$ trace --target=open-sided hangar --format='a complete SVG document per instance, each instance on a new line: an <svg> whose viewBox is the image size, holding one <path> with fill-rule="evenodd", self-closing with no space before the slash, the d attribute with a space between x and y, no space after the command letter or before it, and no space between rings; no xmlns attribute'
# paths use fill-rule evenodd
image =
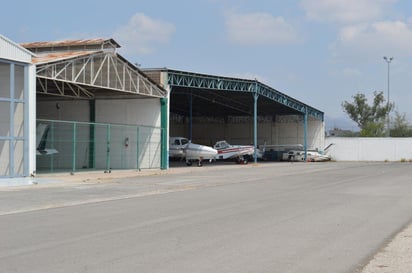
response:
<svg viewBox="0 0 412 273"><path fill-rule="evenodd" d="M36 171L51 172L66 171L156 168L167 168L168 135L183 135L203 144L212 145L215 140L225 139L233 143L276 144L304 143L306 148L322 148L324 139L323 113L257 81L209 75L166 69L154 69L142 71L118 54L116 50L120 46L112 39L83 40L34 43L15 45L32 59L28 66L36 69L35 84L25 81L26 94L37 93L37 103L26 101L28 111L24 111L25 123L29 125L20 139L24 144L23 171L14 173L9 171L0 172L0 177L17 177L33 175ZM2 162L19 157L17 149L13 155L8 151L2 153ZM44 130L34 134L36 125ZM0 136L7 141L10 137Z"/></svg>
<svg viewBox="0 0 412 273"><path fill-rule="evenodd" d="M170 92L169 98L170 104L170 136L186 136L194 142L212 146L216 141L224 139L233 144L251 144L276 150L282 150L282 147L292 147L300 144L306 149L315 149L322 151L324 144L325 127L324 122L324 113L267 85L255 80L243 79L181 71L163 68L165 69L145 69L144 72L160 84L164 84L165 88Z"/></svg>

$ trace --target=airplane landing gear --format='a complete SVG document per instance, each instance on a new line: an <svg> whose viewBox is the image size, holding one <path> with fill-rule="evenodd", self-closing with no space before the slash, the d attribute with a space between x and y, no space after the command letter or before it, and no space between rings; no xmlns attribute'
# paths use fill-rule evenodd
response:
<svg viewBox="0 0 412 273"><path fill-rule="evenodd" d="M236 161L237 164L248 164L248 160L242 157L243 158L237 158Z"/></svg>
<svg viewBox="0 0 412 273"><path fill-rule="evenodd" d="M187 160L186 163L187 166L192 166L193 165L193 161L191 160ZM197 166L200 167L202 167L203 166L202 161L203 160L198 160L197 162Z"/></svg>

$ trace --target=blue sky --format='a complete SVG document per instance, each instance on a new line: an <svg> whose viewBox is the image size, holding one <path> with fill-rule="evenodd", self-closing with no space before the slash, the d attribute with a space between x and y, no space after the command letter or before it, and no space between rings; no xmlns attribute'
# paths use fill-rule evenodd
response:
<svg viewBox="0 0 412 273"><path fill-rule="evenodd" d="M357 92L365 93L371 100L374 91L383 91L387 97L387 66L382 56L395 57L390 66L390 100L395 103L396 109L412 123L412 14L412 3L407 0L199 0L164 1L156 0L145 1L133 0L103 1L75 0L62 2L45 0L29 1L15 0L2 3L2 15L0 19L0 33L17 42L49 41L66 39L113 38L123 47L118 51L130 61L139 63L143 67L162 67L202 73L257 79L276 89L325 112L327 128L338 127L345 129L357 129L342 110L341 103L346 100L350 101Z"/></svg>

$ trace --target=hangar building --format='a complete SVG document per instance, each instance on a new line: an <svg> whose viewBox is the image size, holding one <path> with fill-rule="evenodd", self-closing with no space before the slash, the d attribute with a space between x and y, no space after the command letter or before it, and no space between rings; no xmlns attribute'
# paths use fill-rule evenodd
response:
<svg viewBox="0 0 412 273"><path fill-rule="evenodd" d="M233 144L251 144L271 147L301 143L308 149L322 149L324 145L324 127L323 112L286 95L258 81L166 69L140 69L116 52L120 45L112 39L98 39L27 43L18 45L1 36L0 42L0 97L1 109L0 144L1 177L23 177L33 175L37 172L75 172L85 170L97 170L157 168L168 169L168 136L185 136L200 144L213 145L215 141L224 139Z"/></svg>
<svg viewBox="0 0 412 273"><path fill-rule="evenodd" d="M324 113L267 85L256 80L244 79L188 72L164 68L160 69L145 69L144 72L169 91L170 113L169 123L170 136L185 136L197 143L212 146L218 141L223 139L232 144L253 144L275 152L268 156L273 160L281 160L280 156L283 149L302 146L306 149L322 151L325 145L325 134Z"/></svg>
<svg viewBox="0 0 412 273"><path fill-rule="evenodd" d="M166 91L141 72L137 67L116 52L120 45L112 39L91 39L89 40L69 40L65 41L25 43L21 45L34 53L33 62L36 66L37 117L37 171L48 172L95 170L129 169L160 168L165 164L161 162L161 139L166 137L162 128L162 113L166 117Z"/></svg>

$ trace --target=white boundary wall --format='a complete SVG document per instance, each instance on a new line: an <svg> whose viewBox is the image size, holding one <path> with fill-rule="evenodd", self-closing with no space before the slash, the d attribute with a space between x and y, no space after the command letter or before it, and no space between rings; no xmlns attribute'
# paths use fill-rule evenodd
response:
<svg viewBox="0 0 412 273"><path fill-rule="evenodd" d="M326 145L333 143L328 152L331 156L332 160L341 161L391 161L412 160L412 138L357 138L335 137L328 137L325 139Z"/></svg>

